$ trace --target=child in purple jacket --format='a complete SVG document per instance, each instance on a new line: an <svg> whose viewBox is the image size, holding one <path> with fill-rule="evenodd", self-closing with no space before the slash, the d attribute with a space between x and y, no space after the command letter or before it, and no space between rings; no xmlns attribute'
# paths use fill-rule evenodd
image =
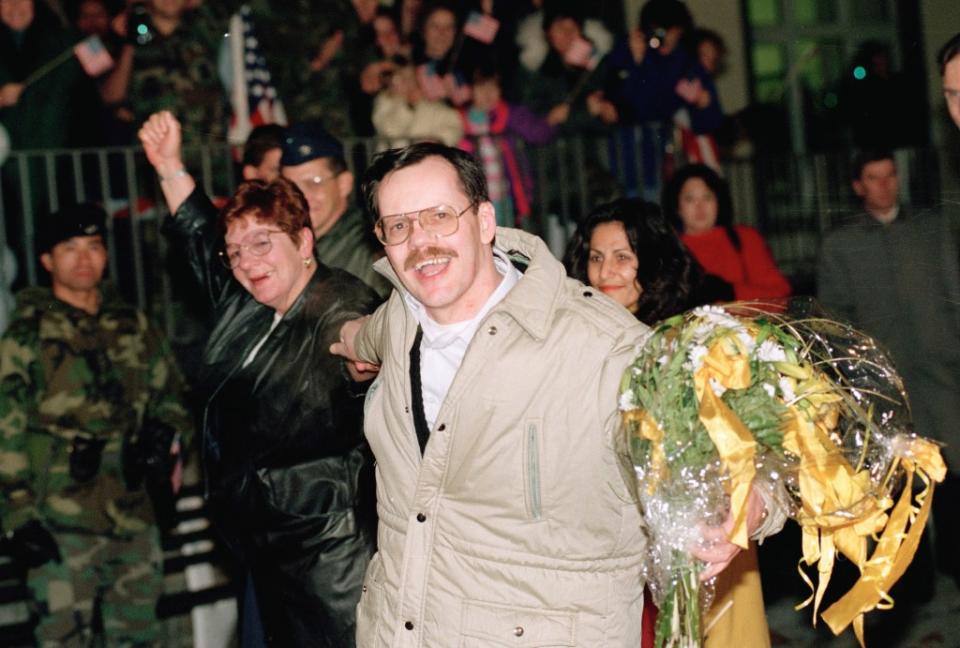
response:
<svg viewBox="0 0 960 648"><path fill-rule="evenodd" d="M491 201L495 205L498 225L513 227L519 224L531 214L530 197L532 193L532 181L526 165L516 145L518 138L528 144L539 145L547 143L554 138L556 125L565 119L565 114L551 115L551 119L542 118L523 106L508 103L502 99L499 75L493 71L480 68L474 73L473 100L469 105L458 108L463 125L464 137L458 147L474 154L482 163L488 184Z"/></svg>

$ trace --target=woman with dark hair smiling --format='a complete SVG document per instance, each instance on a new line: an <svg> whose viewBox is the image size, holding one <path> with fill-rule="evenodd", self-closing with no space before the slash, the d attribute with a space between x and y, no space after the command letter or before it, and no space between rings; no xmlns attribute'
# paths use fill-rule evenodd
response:
<svg viewBox="0 0 960 648"><path fill-rule="evenodd" d="M748 226L734 224L732 200L728 184L714 171L705 165L695 164L680 168L664 188L662 204L665 215L679 233L683 242L708 274L715 275L732 286L735 300L783 298L791 294L791 286L778 268L764 240L756 230Z"/></svg>
<svg viewBox="0 0 960 648"><path fill-rule="evenodd" d="M657 205L638 199L619 199L595 208L579 226L567 249L565 260L569 275L599 289L632 312L643 322L650 324L697 305L733 299L732 292L724 282L705 274L664 219Z"/></svg>
<svg viewBox="0 0 960 648"><path fill-rule="evenodd" d="M733 298L730 285L715 276L706 274L680 241L677 234L664 219L657 205L638 199L619 199L595 208L579 226L566 251L565 264L569 275L596 288L625 307L648 326L693 307ZM740 553L716 581L714 602L704 619L705 648L720 648L738 644L758 648L770 647L769 632L765 617L755 545ZM642 648L652 648L653 642L654 608L647 593L643 619Z"/></svg>

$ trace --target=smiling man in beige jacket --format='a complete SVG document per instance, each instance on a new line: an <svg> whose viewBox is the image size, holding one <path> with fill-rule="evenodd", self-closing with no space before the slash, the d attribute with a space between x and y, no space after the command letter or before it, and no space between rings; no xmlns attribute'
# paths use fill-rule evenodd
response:
<svg viewBox="0 0 960 648"><path fill-rule="evenodd" d="M639 647L643 581L640 570L646 553L644 522L633 497L633 473L618 451L617 395L620 378L647 329L615 302L569 278L541 239L516 230L497 228L480 164L464 152L436 144L418 144L380 154L365 173L364 197L387 256L376 265L397 286L389 300L370 319L346 325L333 351L380 368L365 405L365 430L377 460L379 551L370 564L358 612L358 646L426 647L517 646ZM709 574L719 572L737 552L718 529L708 531L712 545L698 554L710 564ZM764 506L755 498L751 529L757 526Z"/></svg>

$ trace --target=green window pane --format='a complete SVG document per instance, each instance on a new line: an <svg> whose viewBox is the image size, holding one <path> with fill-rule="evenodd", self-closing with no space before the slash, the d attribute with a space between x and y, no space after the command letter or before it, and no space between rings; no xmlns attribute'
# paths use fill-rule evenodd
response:
<svg viewBox="0 0 960 648"><path fill-rule="evenodd" d="M748 15L751 25L756 26L772 26L779 25L782 21L779 0L748 0Z"/></svg>
<svg viewBox="0 0 960 648"><path fill-rule="evenodd" d="M807 87L816 92L821 92L838 80L841 74L845 61L843 46L839 41L827 40L819 41L803 40L797 41L796 57L799 62L799 71Z"/></svg>
<svg viewBox="0 0 960 648"><path fill-rule="evenodd" d="M802 25L816 25L831 24L837 22L837 6L835 0L796 0L790 3L793 10L793 16L796 23Z"/></svg>
<svg viewBox="0 0 960 648"><path fill-rule="evenodd" d="M758 102L763 103L778 103L783 99L784 93L784 82L780 79L769 79L767 80L757 80L755 83L755 95Z"/></svg>
<svg viewBox="0 0 960 648"><path fill-rule="evenodd" d="M786 64L786 57L783 45L775 44L759 43L754 46L752 54L753 62L753 68L755 76L759 78L764 77L782 77L785 72Z"/></svg>

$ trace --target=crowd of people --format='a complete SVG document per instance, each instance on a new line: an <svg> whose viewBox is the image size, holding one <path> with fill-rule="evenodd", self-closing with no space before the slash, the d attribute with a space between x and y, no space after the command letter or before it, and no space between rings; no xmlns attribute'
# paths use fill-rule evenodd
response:
<svg viewBox="0 0 960 648"><path fill-rule="evenodd" d="M646 4L638 29L624 30L622 3L604 3L602 11L572 0L529 0L525 2L410 0L383 7L374 0L330 0L294 3L179 0L149 0L120 4L112 0L6 0L0 19L0 121L8 131L13 149L43 149L134 144L136 130L150 114L168 109L181 119L185 143L243 143L252 123L320 120L335 137L381 137L381 149L423 139L472 148L484 159L493 198L501 209L500 221L511 226L529 214L532 181L516 142L540 144L569 135L607 135L620 128L655 122L669 123L689 134L712 138L724 119L712 77L724 48L719 34L696 29L684 2L660 0ZM78 58L65 56L79 39L95 36L114 64L86 75Z"/></svg>
<svg viewBox="0 0 960 648"><path fill-rule="evenodd" d="M166 108L181 116L186 141L223 139L227 133L232 93L241 85L283 107L285 115L295 122L321 118L335 136L431 137L452 145L459 139L457 109L472 110L476 77L497 78L508 101L525 105L563 133L601 130L612 124L672 118L677 109L686 108L696 133L715 130L721 113L711 76L724 49L718 35L693 34L693 20L683 2L650 2L641 19L644 38L629 37L623 28L623 8L604 17L581 3L559 0L443 2L398 1L389 9L372 0L330 0L277 5L242 1L148 0L144 2L8 0L1 24L0 108L17 113L5 117L15 148L61 147L67 145L131 143L138 124L155 111ZM34 73L86 35L99 37L116 64L86 80L78 63L68 62L38 77ZM248 65L235 67L230 57L238 38ZM378 105L402 102L413 115ZM244 17L241 32L232 32L232 15ZM439 122L433 128L421 113L433 114ZM71 96L70 109L54 99ZM648 84L655 84L657 93L640 91ZM483 19L493 24L474 27Z"/></svg>
<svg viewBox="0 0 960 648"><path fill-rule="evenodd" d="M601 132L615 125L667 120L700 135L713 133L723 116L710 74L723 40L694 30L683 2L649 0L635 29L617 38L599 16L587 18L576 3L478 1L471 9L500 23L490 39L464 38L462 4L401 2L390 12L372 2L226 3L151 0L114 15L102 0L85 0L77 5L76 25L109 40L117 65L92 85L94 110L138 136L169 208L164 231L204 302L209 332L188 388L167 342L142 312L123 303L106 279L105 212L96 204L66 205L40 224L38 252L52 286L27 288L0 343L0 546L30 586L40 645L154 645L160 640L152 607L162 587L157 527L169 528L186 456L199 456L207 500L218 536L229 550L240 611L238 635L242 646L311 646L576 645L652 646L641 569L647 549L632 467L623 463L616 395L623 371L655 322L695 306L741 299L775 300L792 294L759 232L736 222L728 184L708 163L678 167L664 187L660 205L630 197L595 206L580 224L561 263L540 238L515 227L529 207L529 182L512 138L539 144L563 133ZM865 211L824 241L819 289L823 303L888 344L911 389L918 432L949 443L960 361L960 284L955 233L949 220L899 207L894 157L881 151L858 156L851 184ZM246 137L240 187L219 210L194 179L183 152L189 142L226 136L229 78L216 64L226 21L237 12L257 30L243 44L261 50L263 91L291 117L291 127L258 126ZM719 578L705 645L769 645L755 550L730 543L728 521L705 528L694 554L706 564L702 579ZM55 137L75 99L39 91L73 92L90 81L71 63L32 81L20 55L0 59L0 112L18 147L36 146L29 137ZM0 0L1 48L52 53L70 42L41 0ZM777 532L787 518L784 495L758 479L750 493L746 524L754 541ZM945 567L960 580L951 507L960 493L951 472L938 519L937 549ZM960 127L960 35L940 51L940 70L950 114ZM372 132L387 138L355 188L342 138ZM937 278L915 263L918 257L936 265Z"/></svg>

